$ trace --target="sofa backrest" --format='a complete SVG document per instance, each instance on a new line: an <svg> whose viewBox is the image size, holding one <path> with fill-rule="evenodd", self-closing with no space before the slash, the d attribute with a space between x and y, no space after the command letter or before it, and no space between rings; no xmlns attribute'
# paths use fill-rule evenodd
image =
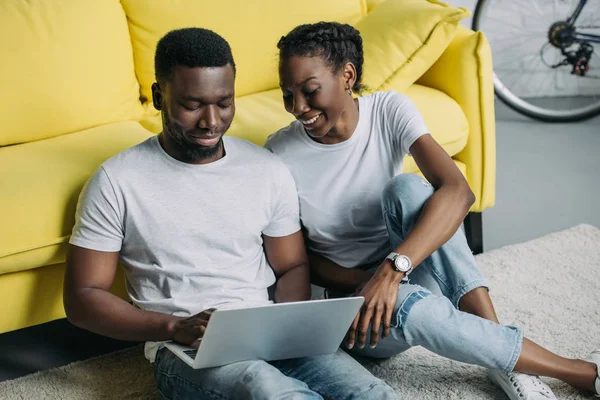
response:
<svg viewBox="0 0 600 400"><path fill-rule="evenodd" d="M139 100L139 89L134 70L131 43L125 14L118 0L29 0L1 0L0 5L0 53L2 57L0 64L0 146L47 138L112 122L139 119L144 112Z"/></svg>
<svg viewBox="0 0 600 400"><path fill-rule="evenodd" d="M237 97L278 87L277 58L278 54L276 45L280 37L299 24L315 22L323 20L334 20L353 24L366 14L366 0L304 0L300 1L282 0L227 0L209 1L187 0L121 0L128 19L134 51L136 73L140 83L142 96L146 100L151 100L151 86L154 81L154 54L158 40L169 31L178 28L196 26L210 29L221 35L230 43L237 67L236 92Z"/></svg>

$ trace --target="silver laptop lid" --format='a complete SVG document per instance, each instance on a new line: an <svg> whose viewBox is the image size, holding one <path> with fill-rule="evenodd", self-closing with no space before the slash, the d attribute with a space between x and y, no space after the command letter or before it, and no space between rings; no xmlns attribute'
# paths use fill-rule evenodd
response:
<svg viewBox="0 0 600 400"><path fill-rule="evenodd" d="M218 310L213 313L193 364L193 368L204 368L224 365L234 362L259 359L268 361L333 353L337 350L344 338L346 333L364 301L364 297L343 298L272 304L266 306L228 310Z"/></svg>

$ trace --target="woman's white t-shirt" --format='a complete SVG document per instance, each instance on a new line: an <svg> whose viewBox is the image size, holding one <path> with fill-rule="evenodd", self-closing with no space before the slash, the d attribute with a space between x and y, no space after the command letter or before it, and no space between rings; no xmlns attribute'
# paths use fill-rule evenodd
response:
<svg viewBox="0 0 600 400"><path fill-rule="evenodd" d="M390 250L388 236L381 208L381 198L384 187L391 178L401 173L404 156L409 153L410 146L421 136L428 133L424 120L414 104L407 96L393 91L387 91L359 97L359 120L354 133L348 140L337 144L322 144L310 139L299 120L294 122L270 136L264 146L280 157L290 170L295 180L299 198L301 221L306 231L307 245L310 250L327 258L342 266L350 268L382 261Z"/></svg>

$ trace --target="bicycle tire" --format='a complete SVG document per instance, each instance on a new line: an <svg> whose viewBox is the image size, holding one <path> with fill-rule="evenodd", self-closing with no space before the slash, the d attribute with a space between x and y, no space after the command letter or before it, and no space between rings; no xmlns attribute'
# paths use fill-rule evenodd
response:
<svg viewBox="0 0 600 400"><path fill-rule="evenodd" d="M600 101L587 110L581 110L581 111L545 109L541 107L533 105L520 98L510 91L502 82L494 72L493 76L494 91L497 98L502 101L505 105L517 112L533 119L545 122L574 122L588 119L600 114ZM473 15L471 27L475 31L479 31L482 10L488 0L478 0Z"/></svg>

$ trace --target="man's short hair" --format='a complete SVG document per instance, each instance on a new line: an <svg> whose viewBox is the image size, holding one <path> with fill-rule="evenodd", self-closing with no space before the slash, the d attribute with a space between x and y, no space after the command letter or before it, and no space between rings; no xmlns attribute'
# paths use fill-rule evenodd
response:
<svg viewBox="0 0 600 400"><path fill-rule="evenodd" d="M202 28L184 28L171 31L161 38L157 45L155 56L155 77L157 82L162 85L164 83L171 80L173 75L174 70L177 66L196 67L220 67L230 64L233 68L235 75L236 69L235 64L229 44L225 39L216 33L210 30Z"/></svg>

